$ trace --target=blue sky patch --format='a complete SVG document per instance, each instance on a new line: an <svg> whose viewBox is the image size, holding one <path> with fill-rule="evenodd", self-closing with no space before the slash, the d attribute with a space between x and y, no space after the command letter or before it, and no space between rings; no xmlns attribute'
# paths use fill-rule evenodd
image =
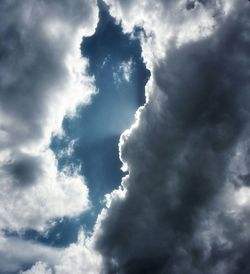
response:
<svg viewBox="0 0 250 274"><path fill-rule="evenodd" d="M109 192L118 187L124 174L120 169L121 165L118 154L118 144L121 133L126 129L130 127L133 122L135 113L138 107L144 104L145 100L145 85L151 73L146 68L141 56L141 48L139 40L123 33L121 27L110 15L107 8L103 3L99 3L100 10L99 14L100 18L96 32L93 36L84 38L81 47L82 55L89 58L89 74L95 76L95 82L98 92L92 99L92 103L79 109L77 117L72 119L66 118L63 123L63 128L65 132L65 138L54 137L51 144L52 149L58 158L60 168L69 165L81 165L81 172L86 179L89 190L92 207L89 211L74 219L66 218L56 221L56 224L47 232L43 235L33 230L27 231L23 234L23 238L28 239L32 239L42 243L60 247L66 246L73 242L77 241L77 237L80 226L82 226L88 231L90 231L95 222L97 215L103 204L104 195ZM73 149L71 155L62 155L62 151L68 148L70 144Z"/></svg>

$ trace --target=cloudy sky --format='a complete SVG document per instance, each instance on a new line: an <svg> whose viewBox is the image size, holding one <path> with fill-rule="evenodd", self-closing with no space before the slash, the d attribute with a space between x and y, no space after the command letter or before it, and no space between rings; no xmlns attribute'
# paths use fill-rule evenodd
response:
<svg viewBox="0 0 250 274"><path fill-rule="evenodd" d="M245 0L44 0L0 0L0 274L250 274L250 269L250 67L250 2Z"/></svg>

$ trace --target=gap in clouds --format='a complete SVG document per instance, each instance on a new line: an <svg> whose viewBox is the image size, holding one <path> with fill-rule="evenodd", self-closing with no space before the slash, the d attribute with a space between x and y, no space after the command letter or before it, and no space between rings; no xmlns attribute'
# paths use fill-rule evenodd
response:
<svg viewBox="0 0 250 274"><path fill-rule="evenodd" d="M121 133L133 123L134 115L138 107L145 103L145 86L151 73L146 69L141 56L141 48L139 39L133 39L122 32L121 26L116 24L115 19L111 17L105 4L99 1L100 18L96 32L93 36L84 38L81 47L82 54L89 59L89 74L94 76L98 92L92 99L92 103L79 109L77 117L72 119L65 118L63 124L65 135L62 139L54 137L51 144L52 149L57 157L60 169L70 165L76 166L81 165L81 172L86 178L92 207L90 211L75 219L64 218L56 221L46 235L42 235L35 231L27 231L23 234L23 238L58 247L64 247L77 240L80 226L84 227L86 231L91 231L102 204L105 194L110 192L119 186L123 175L118 153L118 144Z"/></svg>

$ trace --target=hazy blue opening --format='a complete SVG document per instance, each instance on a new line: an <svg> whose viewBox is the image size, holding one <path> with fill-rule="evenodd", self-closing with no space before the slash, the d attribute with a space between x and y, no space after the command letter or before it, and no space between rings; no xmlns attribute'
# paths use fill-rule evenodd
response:
<svg viewBox="0 0 250 274"><path fill-rule="evenodd" d="M74 147L74 151L71 157L58 158L60 168L69 164L81 164L81 172L86 178L90 194L90 199L93 205L93 209L76 219L71 219L65 218L61 220L48 232L46 236L41 235L35 231L29 231L24 234L24 238L31 239L55 246L65 246L77 240L77 236L80 226L83 225L86 230L91 230L101 206L105 194L118 187L124 174L120 171L121 163L118 156L118 145L119 137L124 130L130 127L134 119L134 114L137 108L144 103L144 88L150 74L146 68L141 57L141 49L139 39L132 39L127 35L123 34L120 25L115 24L115 20L109 15L107 8L103 3L99 3L100 11L100 20L96 32L93 36L84 38L81 47L82 54L89 58L89 73L95 77L95 82L98 92L93 98L92 102L89 106L80 108L77 118L64 120L63 127L67 137L62 139L54 138L52 142L51 147L57 156L61 150L66 148L71 140L78 139ZM130 73L128 80L124 74L127 65Z"/></svg>

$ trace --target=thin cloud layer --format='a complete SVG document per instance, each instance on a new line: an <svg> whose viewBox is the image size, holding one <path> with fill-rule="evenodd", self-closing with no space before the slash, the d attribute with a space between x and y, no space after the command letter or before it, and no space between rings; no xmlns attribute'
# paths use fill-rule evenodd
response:
<svg viewBox="0 0 250 274"><path fill-rule="evenodd" d="M71 273L80 274L85 273L87 274L100 273L101 256L93 250L91 242L86 238L83 231L80 231L78 241L65 248L57 248L43 245L30 241L21 240L15 237L11 237L7 238L1 235L0 238L0 263L1 267L0 272L5 274L11 272L11 273L30 274L49 274L53 273L58 274L67 274ZM23 271L18 271L25 267L27 270ZM30 265L32 266L28 269L26 268Z"/></svg>
<svg viewBox="0 0 250 274"><path fill-rule="evenodd" d="M17 273L21 269L23 265L28 265L33 263L39 260L45 260L49 264L54 263L59 261L61 250L54 249L52 248L26 241L24 241L14 237L5 238L2 234L0 237L0 264L1 266L0 273ZM38 274L39 272L35 273Z"/></svg>
<svg viewBox="0 0 250 274"><path fill-rule="evenodd" d="M123 23L125 30L130 30L134 27L145 27L147 37L143 38L145 60L151 69L152 76L147 88L147 104L138 110L136 124L122 135L120 145L121 158L129 174L123 181L121 188L107 196L107 209L103 210L97 222L95 233L96 245L104 257L104 273L201 273L215 274L246 273L250 272L250 266L248 258L250 237L248 232L250 196L248 188L249 180L249 80L250 62L248 49L250 45L249 32L249 23L250 7L248 1L188 1L180 1L183 7L175 17L172 12L180 9L179 2L171 1L140 1L135 4L131 1L112 1L106 1L112 5L111 12ZM168 22L173 26L176 33L163 37ZM201 30L192 33L193 27ZM204 28L207 23L209 21L209 28ZM165 13L166 19L162 17Z"/></svg>
<svg viewBox="0 0 250 274"><path fill-rule="evenodd" d="M29 269L25 271L21 272L21 274L49 274L53 273L58 274L67 274L71 273L80 274L84 273L89 274L100 273L101 260L101 256L93 249L91 241L85 237L84 232L80 230L78 242L72 244L68 247L64 249L60 250L61 249L50 248L50 252L54 252L54 260L48 257L42 258L44 257L40 256L40 261L38 261ZM47 256L46 252L44 255Z"/></svg>

